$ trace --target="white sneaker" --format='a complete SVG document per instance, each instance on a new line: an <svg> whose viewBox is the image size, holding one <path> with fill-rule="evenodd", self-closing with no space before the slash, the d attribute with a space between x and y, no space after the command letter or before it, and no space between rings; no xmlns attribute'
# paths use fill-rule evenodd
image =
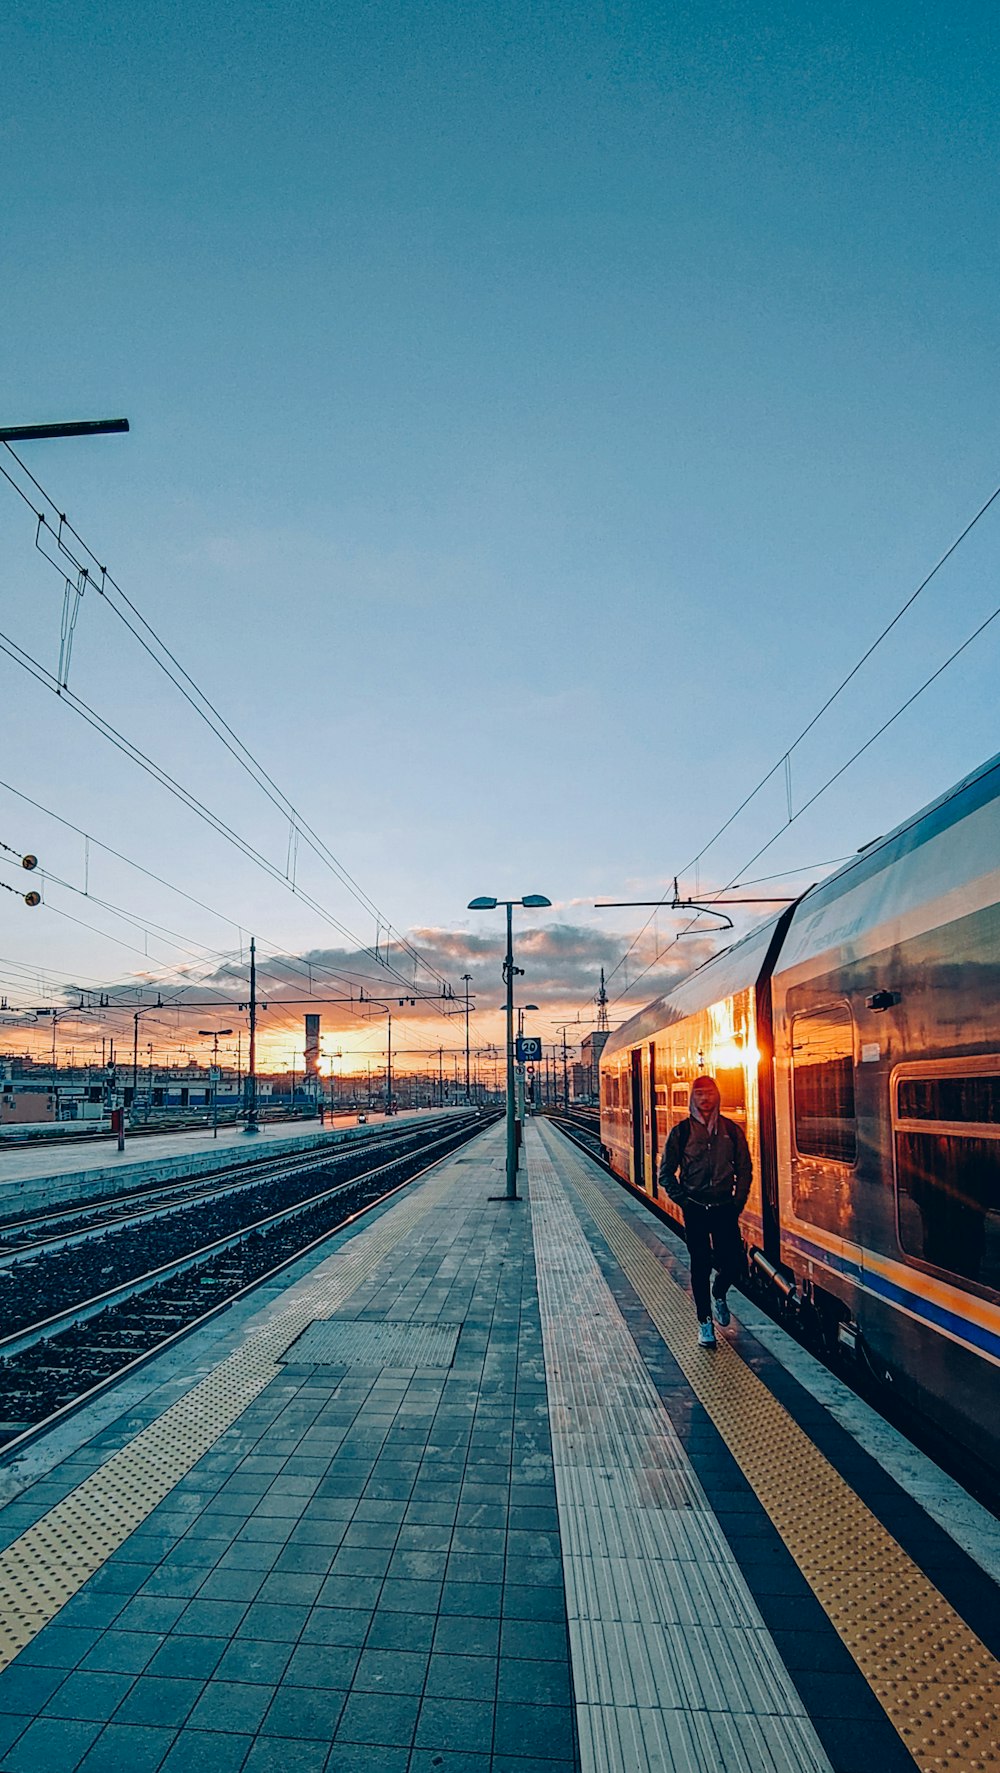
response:
<svg viewBox="0 0 1000 1773"><path fill-rule="evenodd" d="M711 1319L700 1321L698 1327L698 1344L702 1347L714 1347L716 1343L714 1328Z"/></svg>
<svg viewBox="0 0 1000 1773"><path fill-rule="evenodd" d="M719 1325L724 1328L729 1326L731 1322L731 1313L725 1298L717 1298L713 1300L715 1318Z"/></svg>

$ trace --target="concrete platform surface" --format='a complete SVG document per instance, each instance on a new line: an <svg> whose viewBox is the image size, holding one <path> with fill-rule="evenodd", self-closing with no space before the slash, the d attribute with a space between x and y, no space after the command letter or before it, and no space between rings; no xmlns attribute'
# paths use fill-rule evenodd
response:
<svg viewBox="0 0 1000 1773"><path fill-rule="evenodd" d="M189 1342L187 1367L165 1361L161 1379L0 1511L0 1773L196 1773L720 1773L865 1773L982 1765L976 1732L990 1729L997 1588L748 1329L736 1323L713 1356L696 1349L680 1246L550 1127L529 1126L520 1203L502 1201L504 1132L497 1127ZM931 1634L945 1628L949 1646L923 1682L915 1665L900 1670L910 1709L881 1677L879 1657L910 1656L910 1604L925 1583L935 1595ZM830 1531L859 1507L869 1524L852 1549L870 1573L861 1591L830 1550ZM783 1435L807 1474L822 1471L822 1495L785 1519L798 1482ZM933 1739L959 1728L964 1749L941 1760ZM928 1730L927 1707L961 1686L952 1721L943 1702ZM883 1619L895 1621L896 1651L884 1647Z"/></svg>

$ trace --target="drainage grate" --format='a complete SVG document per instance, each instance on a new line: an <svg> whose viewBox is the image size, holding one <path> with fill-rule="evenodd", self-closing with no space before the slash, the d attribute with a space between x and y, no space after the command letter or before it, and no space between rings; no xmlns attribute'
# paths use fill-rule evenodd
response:
<svg viewBox="0 0 1000 1773"><path fill-rule="evenodd" d="M349 1320L335 1318L314 1320L288 1348L284 1360L295 1365L310 1364L343 1367L377 1368L390 1367L414 1368L421 1367L446 1368L452 1365L461 1325Z"/></svg>

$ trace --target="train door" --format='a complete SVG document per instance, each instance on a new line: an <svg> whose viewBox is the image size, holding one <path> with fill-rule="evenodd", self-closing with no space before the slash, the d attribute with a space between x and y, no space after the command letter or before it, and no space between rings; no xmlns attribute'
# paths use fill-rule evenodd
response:
<svg viewBox="0 0 1000 1773"><path fill-rule="evenodd" d="M638 1188L644 1188L644 1151L645 1145L643 1121L642 1048L635 1048L630 1051L631 1070L630 1081L631 1087L630 1094L632 1149L632 1183Z"/></svg>
<svg viewBox="0 0 1000 1773"><path fill-rule="evenodd" d="M647 1087L647 1131L646 1148L648 1160L647 1177L647 1191L655 1200L658 1162L658 1135L656 1105L656 1049L654 1041L648 1044L648 1063L646 1079Z"/></svg>

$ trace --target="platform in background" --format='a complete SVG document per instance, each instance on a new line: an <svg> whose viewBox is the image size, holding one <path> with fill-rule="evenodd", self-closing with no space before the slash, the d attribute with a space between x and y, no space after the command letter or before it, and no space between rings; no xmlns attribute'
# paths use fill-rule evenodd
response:
<svg viewBox="0 0 1000 1773"><path fill-rule="evenodd" d="M256 1135L249 1135L240 1127L220 1128L216 1139L209 1128L152 1134L126 1141L126 1150L119 1154L110 1140L65 1147L0 1148L0 1214L5 1216L127 1191L157 1181L181 1180L254 1159L319 1151L342 1138L365 1137L369 1127L385 1122L386 1116L372 1113L361 1127L356 1115L340 1116L321 1129L319 1122L262 1122ZM427 1110L393 1116L387 1124L394 1126L443 1112Z"/></svg>

